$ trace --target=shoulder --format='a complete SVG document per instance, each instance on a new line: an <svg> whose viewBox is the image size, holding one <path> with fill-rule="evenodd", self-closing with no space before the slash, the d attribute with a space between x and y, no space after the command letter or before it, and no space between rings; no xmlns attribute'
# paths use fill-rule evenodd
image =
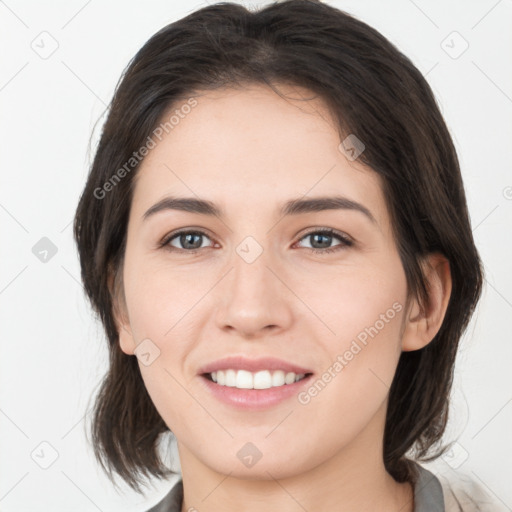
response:
<svg viewBox="0 0 512 512"><path fill-rule="evenodd" d="M176 482L167 495L159 502L154 506L145 512L181 512L183 497L183 483L181 479Z"/></svg>
<svg viewBox="0 0 512 512"><path fill-rule="evenodd" d="M442 491L445 512L504 512L511 510L498 500L490 489L487 488L474 477L467 475L469 474L454 471L445 463L443 467L442 461L433 464L419 465L420 473L429 474L436 477Z"/></svg>
<svg viewBox="0 0 512 512"><path fill-rule="evenodd" d="M421 465L416 463L419 473L419 477L415 487L415 512L508 512L511 510L498 500L475 479L463 473L456 473L448 467L444 468L438 465ZM183 481L179 479L164 498L145 512L181 512L183 497Z"/></svg>

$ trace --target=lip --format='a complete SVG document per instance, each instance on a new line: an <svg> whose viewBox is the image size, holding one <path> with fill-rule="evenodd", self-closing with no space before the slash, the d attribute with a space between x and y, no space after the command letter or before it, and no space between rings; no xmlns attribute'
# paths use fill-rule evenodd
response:
<svg viewBox="0 0 512 512"><path fill-rule="evenodd" d="M207 390L211 394L222 403L240 410L251 411L255 411L267 409L277 405L282 402L298 395L305 387L310 385L313 374L309 374L300 381L277 387L273 387L265 389L240 389L233 387L220 385L208 379L205 375L201 375L200 379Z"/></svg>
<svg viewBox="0 0 512 512"><path fill-rule="evenodd" d="M269 408L278 404L285 400L297 395L303 388L309 385L314 372L311 370L281 359L269 357L250 359L243 356L230 356L210 363L201 367L198 372L200 379L208 392L221 402L237 409L244 410L261 410ZM263 370L291 372L298 374L307 374L301 381L265 389L239 389L235 387L223 386L214 382L206 375L216 371L228 369L243 370L254 372Z"/></svg>
<svg viewBox="0 0 512 512"><path fill-rule="evenodd" d="M254 372L265 370L275 371L280 370L301 374L313 373L311 370L283 360L271 357L267 357L254 359L249 359L242 356L230 356L210 363L203 366L197 371L199 375L220 370L234 369L235 370L244 370Z"/></svg>

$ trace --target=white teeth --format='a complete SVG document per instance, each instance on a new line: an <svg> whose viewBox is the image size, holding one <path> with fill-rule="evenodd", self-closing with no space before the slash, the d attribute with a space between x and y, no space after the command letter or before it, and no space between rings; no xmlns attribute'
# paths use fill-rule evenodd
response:
<svg viewBox="0 0 512 512"><path fill-rule="evenodd" d="M281 370L274 371L264 370L253 373L245 370L226 369L210 373L213 381L220 385L242 389L267 389L273 387L278 387L291 384L304 378L306 374L296 374L292 372L285 373Z"/></svg>
<svg viewBox="0 0 512 512"><path fill-rule="evenodd" d="M285 375L284 371L279 370L272 373L272 386L283 386L285 383Z"/></svg>
<svg viewBox="0 0 512 512"><path fill-rule="evenodd" d="M225 385L231 387L235 387L236 385L236 372L233 370L227 370L225 373Z"/></svg>
<svg viewBox="0 0 512 512"><path fill-rule="evenodd" d="M290 372L286 374L285 379L285 384L292 384L294 381L295 383L295 374L292 372Z"/></svg>
<svg viewBox="0 0 512 512"><path fill-rule="evenodd" d="M249 389L253 388L253 377L251 373L247 371L243 370L239 370L236 374L236 382L235 387L236 387L240 389ZM224 373L222 372L217 372L220 373Z"/></svg>
<svg viewBox="0 0 512 512"><path fill-rule="evenodd" d="M254 374L253 378L254 384L254 389L266 389L272 387L272 377L270 371L264 370L266 371L260 371Z"/></svg>

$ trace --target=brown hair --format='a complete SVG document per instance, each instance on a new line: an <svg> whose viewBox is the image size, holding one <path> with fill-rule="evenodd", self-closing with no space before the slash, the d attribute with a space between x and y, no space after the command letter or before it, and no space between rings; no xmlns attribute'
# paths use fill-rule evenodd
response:
<svg viewBox="0 0 512 512"><path fill-rule="evenodd" d="M128 65L116 89L75 218L74 233L78 247L84 288L104 326L109 343L110 365L95 401L92 429L94 453L111 478L114 470L138 492L145 477L169 475L157 449L161 434L170 431L155 408L145 388L136 358L121 352L114 315L114 293L109 287L109 276L121 274L129 213L137 164L119 180L112 182L113 171L122 167L143 144L172 105L198 91L255 83L273 86L280 83L303 86L324 100L338 123L341 138L353 133L367 146L358 159L381 176L409 291L424 302L428 295L421 267L422 257L438 251L449 259L453 283L450 301L442 326L432 342L420 350L402 353L390 392L384 437L384 463L390 474L399 482L416 480L415 469L405 455L411 449L419 461L440 456L442 447L432 454L446 427L450 391L457 348L480 295L482 283L482 266L473 240L457 155L451 138L429 85L410 60L373 28L341 11L318 1L290 0L275 3L253 13L240 5L225 2L203 8L161 29L143 46ZM108 193L104 186L111 179Z"/></svg>

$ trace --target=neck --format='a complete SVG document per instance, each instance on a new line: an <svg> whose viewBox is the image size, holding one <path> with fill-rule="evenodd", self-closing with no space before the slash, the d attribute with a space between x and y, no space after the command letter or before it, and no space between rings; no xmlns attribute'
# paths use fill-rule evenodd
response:
<svg viewBox="0 0 512 512"><path fill-rule="evenodd" d="M383 461L382 433L385 410L383 415L378 415L353 441L316 467L285 478L274 479L272 467L260 475L258 479L239 478L231 473L222 474L205 465L183 445L178 442L178 447L183 478L184 496L182 511L221 512L275 510L283 512L317 511L324 512L341 509L345 512L375 511L382 512L413 512L413 489L409 483L398 483L386 472Z"/></svg>

